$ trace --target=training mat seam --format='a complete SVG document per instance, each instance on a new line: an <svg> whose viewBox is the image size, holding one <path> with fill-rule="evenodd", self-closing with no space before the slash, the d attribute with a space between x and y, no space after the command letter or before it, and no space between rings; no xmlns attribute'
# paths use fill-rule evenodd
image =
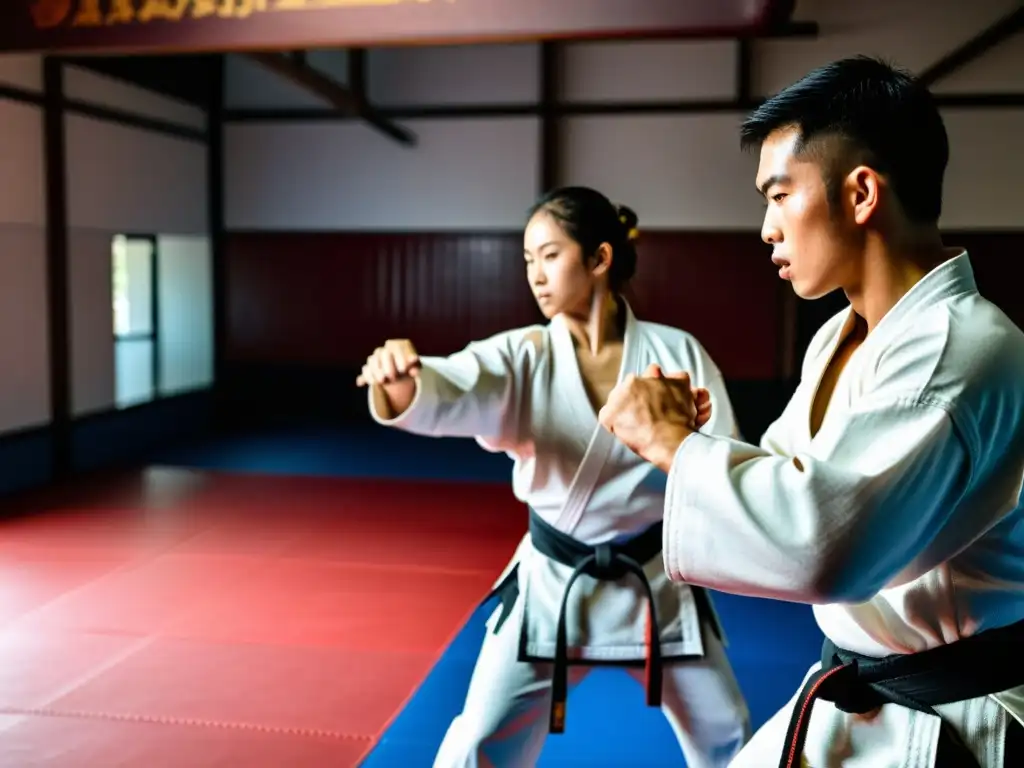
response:
<svg viewBox="0 0 1024 768"><path fill-rule="evenodd" d="M215 721L202 719L120 714L114 713L77 710L7 707L0 707L0 714L18 716L35 716L57 718L102 720L163 725L176 725L246 731L308 737L325 737L339 740L358 741L372 741L374 736L342 733L336 731L295 727L266 726L252 723Z"/></svg>

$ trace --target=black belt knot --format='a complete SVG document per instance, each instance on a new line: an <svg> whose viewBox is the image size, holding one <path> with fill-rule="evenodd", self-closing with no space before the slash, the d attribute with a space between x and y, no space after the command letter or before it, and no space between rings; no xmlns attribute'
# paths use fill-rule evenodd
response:
<svg viewBox="0 0 1024 768"><path fill-rule="evenodd" d="M646 639L647 652L645 661L647 705L661 706L662 673L661 636L653 593L642 564L649 562L662 552L662 523L658 522L626 542L591 545L582 542L548 524L531 509L529 523L532 544L539 554L573 569L565 587L558 616L555 654L553 658L552 697L549 731L556 734L564 731L569 665L566 621L568 598L572 587L579 576L586 575L601 581L616 581L628 575L635 575L643 585L648 609ZM516 564L488 596L499 596L502 606L493 631L498 632L510 614L519 596L518 569ZM703 588L691 587L701 624L706 620L714 622L714 614L709 598ZM714 631L721 640L716 623Z"/></svg>
<svg viewBox="0 0 1024 768"><path fill-rule="evenodd" d="M593 577L600 580L616 580L623 577L628 572L625 566L616 560L616 554L610 543L603 543L595 546L592 564L588 562L582 565L584 572Z"/></svg>
<svg viewBox="0 0 1024 768"><path fill-rule="evenodd" d="M828 667L833 673L822 678L817 698L832 702L841 711L852 714L865 714L875 710L887 702L887 698L874 689L870 684L864 682L860 677L858 661L854 660L845 662L834 654Z"/></svg>
<svg viewBox="0 0 1024 768"><path fill-rule="evenodd" d="M819 698L831 702L840 710L852 714L865 714L889 703L939 717L936 706L973 699L1024 685L1024 665L1020 651L1024 640L1023 621L917 653L892 655L882 658L867 657L838 647L828 638L823 643L820 669L808 678L794 706L783 752L779 764L780 768L798 768L814 704ZM953 728L944 719L940 729L938 748L943 757L964 768L977 768L978 761Z"/></svg>
<svg viewBox="0 0 1024 768"><path fill-rule="evenodd" d="M568 680L567 606L572 586L582 574L603 581L616 581L631 573L639 579L645 590L648 609L646 639L647 651L645 664L647 699L648 706L661 706L662 670L660 631L653 592L642 566L660 553L662 548L662 523L656 523L629 541L621 543L608 542L590 546L551 526L530 509L529 527L533 546L540 554L574 569L565 586L558 617L555 652L553 660L552 701L549 725L549 733L564 733Z"/></svg>

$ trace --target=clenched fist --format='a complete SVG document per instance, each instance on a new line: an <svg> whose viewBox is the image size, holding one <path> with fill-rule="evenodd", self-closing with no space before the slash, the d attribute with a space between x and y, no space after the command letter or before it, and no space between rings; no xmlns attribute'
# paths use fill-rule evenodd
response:
<svg viewBox="0 0 1024 768"><path fill-rule="evenodd" d="M692 428L697 432L710 421L712 410L710 393L708 389L701 387L691 387L694 408L696 412ZM664 378L679 381L689 382L689 375L684 372L665 374L659 365L651 363L642 375L642 378Z"/></svg>
<svg viewBox="0 0 1024 768"><path fill-rule="evenodd" d="M357 386L387 385L409 380L418 375L420 368L419 356L411 341L403 339L387 340L368 357L356 382Z"/></svg>
<svg viewBox="0 0 1024 768"><path fill-rule="evenodd" d="M699 428L702 417L698 391L691 386L689 374L683 373L665 376L658 367L652 366L640 377L631 375L614 388L599 415L601 425L642 458L668 472L677 449L684 439ZM710 398L704 406L704 421L710 416Z"/></svg>

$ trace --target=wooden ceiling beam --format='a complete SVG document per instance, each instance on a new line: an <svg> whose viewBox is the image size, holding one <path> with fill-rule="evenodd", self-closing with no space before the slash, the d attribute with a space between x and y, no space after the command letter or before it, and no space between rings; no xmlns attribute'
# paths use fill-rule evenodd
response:
<svg viewBox="0 0 1024 768"><path fill-rule="evenodd" d="M248 57L291 82L324 99L341 112L361 119L403 145L414 146L417 138L412 132L388 119L368 104L363 94L355 92L306 63L289 54L270 53L248 53Z"/></svg>

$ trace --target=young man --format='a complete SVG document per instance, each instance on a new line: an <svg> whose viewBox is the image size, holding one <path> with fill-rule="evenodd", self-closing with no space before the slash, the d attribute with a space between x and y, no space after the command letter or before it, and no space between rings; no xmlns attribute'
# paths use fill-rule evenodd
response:
<svg viewBox="0 0 1024 768"><path fill-rule="evenodd" d="M756 186L768 203L761 237L773 247L772 259L800 297L811 299L842 288L851 305L822 326L807 350L800 385L780 418L768 429L758 447L689 430L692 401L688 377L655 375L626 380L612 392L599 420L631 449L669 473L665 510L664 560L669 577L719 590L812 604L826 641L820 668L812 668L803 690L755 735L733 766L870 766L874 768L1024 766L1024 566L1024 335L1000 310L979 295L966 251L942 246L938 225L948 144L943 123L929 92L914 79L875 60L858 57L824 66L767 101L743 125L743 143L761 147Z"/></svg>

